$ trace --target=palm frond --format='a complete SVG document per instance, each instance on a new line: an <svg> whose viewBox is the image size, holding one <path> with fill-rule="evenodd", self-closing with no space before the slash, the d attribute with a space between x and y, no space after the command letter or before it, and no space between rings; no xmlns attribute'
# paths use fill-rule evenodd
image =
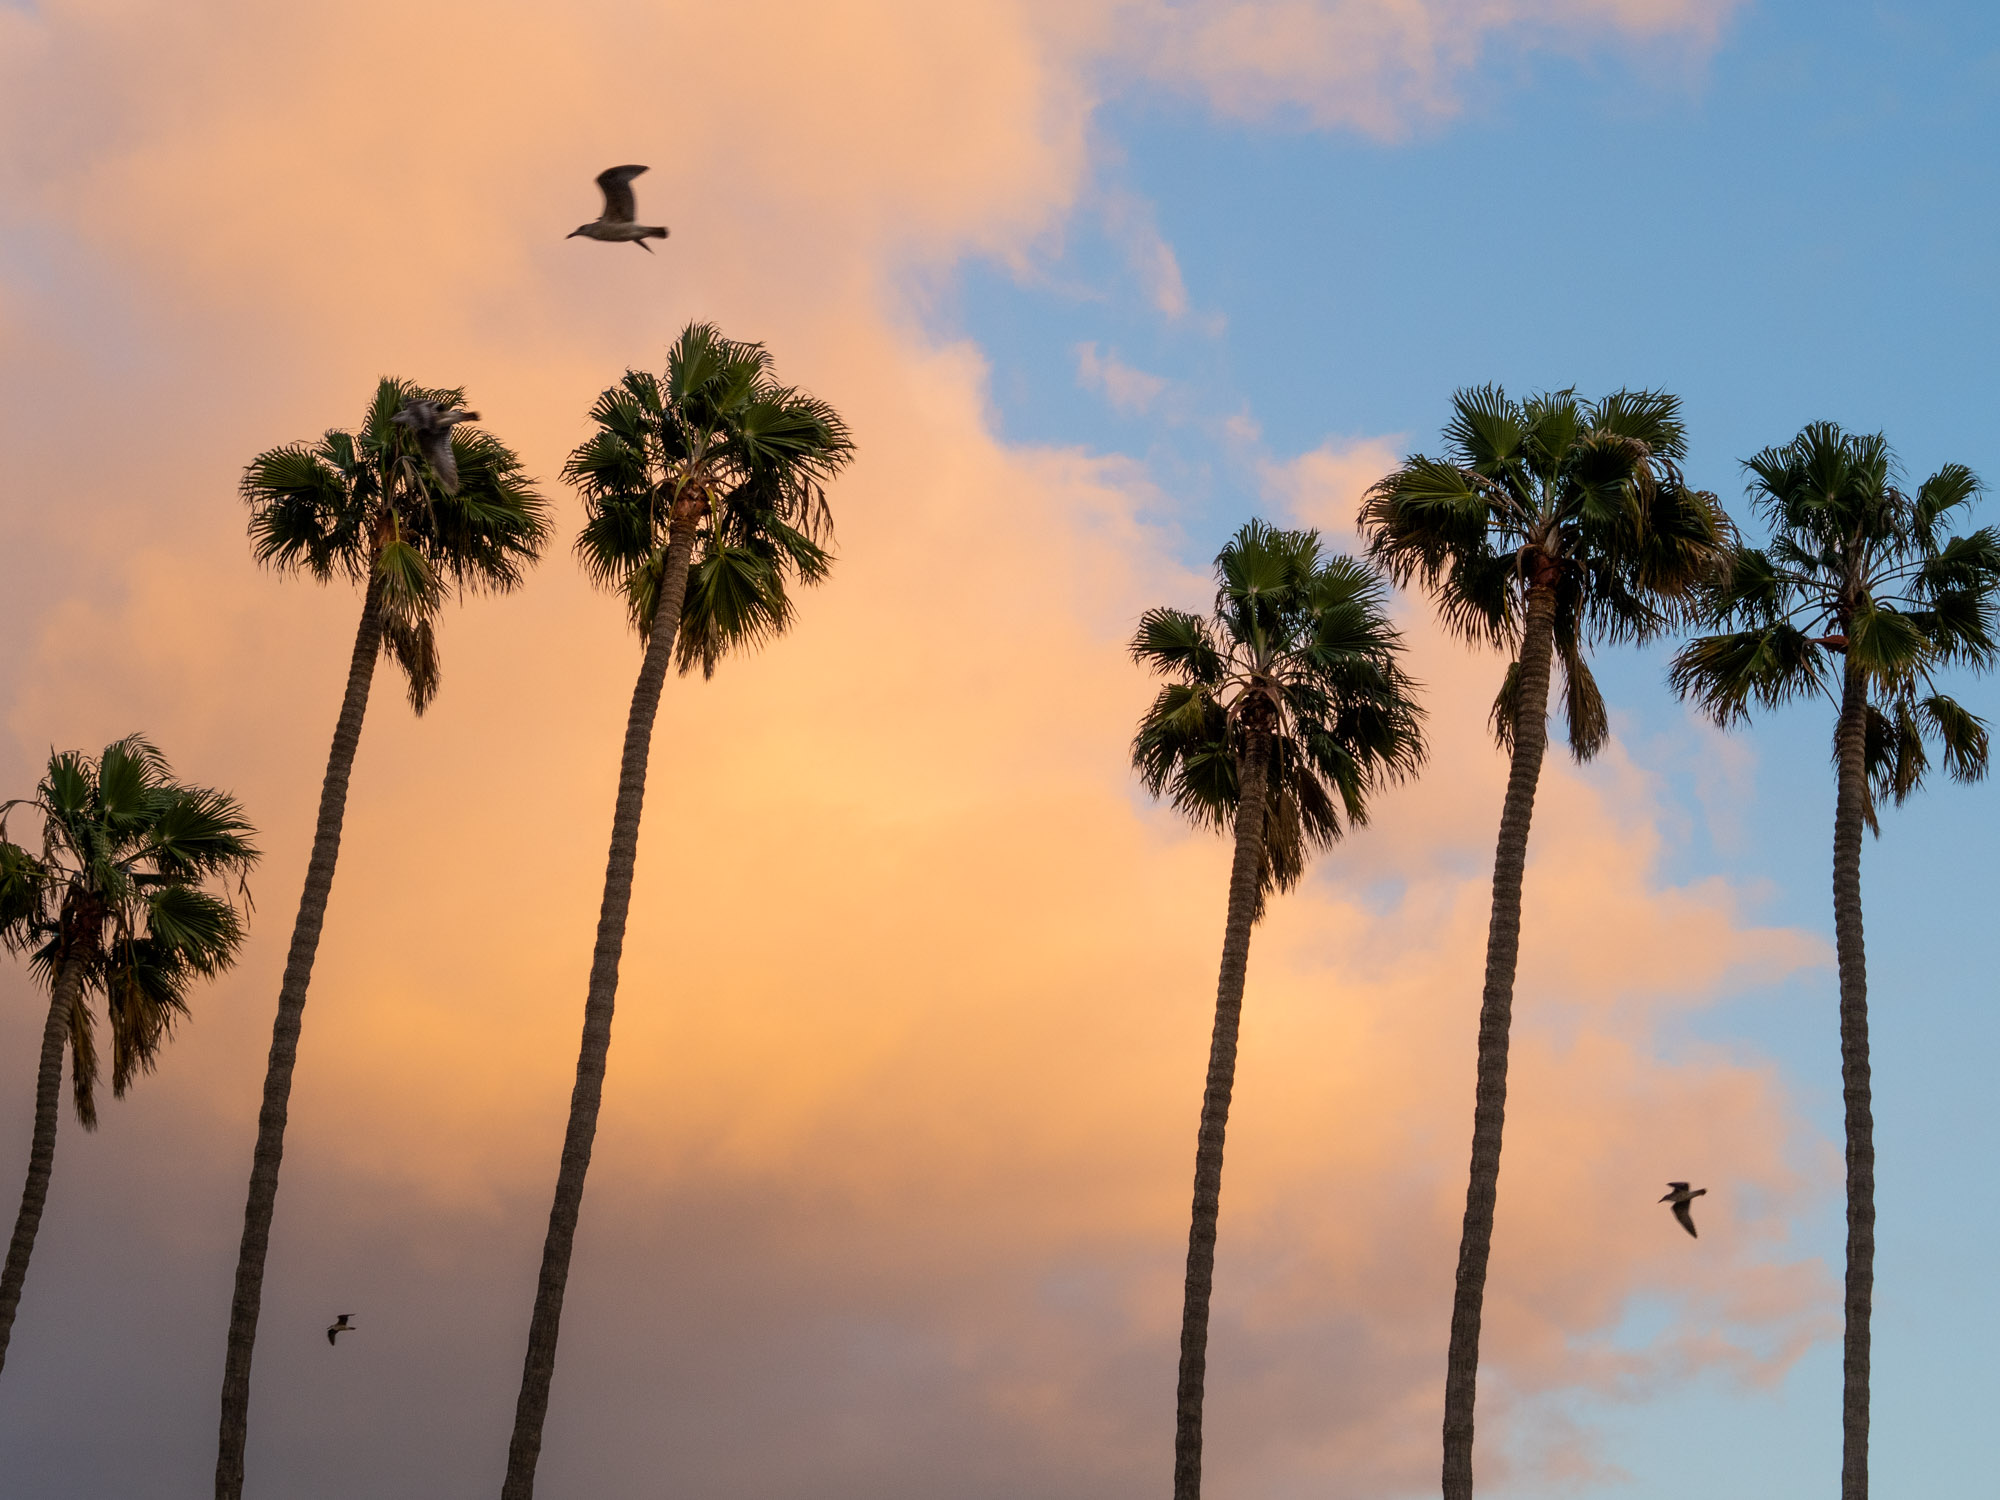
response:
<svg viewBox="0 0 2000 1500"><path fill-rule="evenodd" d="M1581 763L1591 760L1608 741L1610 733L1608 710L1599 688L1581 651L1572 646L1560 653L1564 676L1564 708L1566 737L1574 758Z"/></svg>
<svg viewBox="0 0 2000 1500"><path fill-rule="evenodd" d="M1794 626L1783 622L1762 628L1712 635L1689 642L1675 654L1668 677L1675 692L1723 728L1747 719L1752 706L1773 708L1806 694L1832 693L1825 649Z"/></svg>
<svg viewBox="0 0 2000 1500"><path fill-rule="evenodd" d="M441 666L432 619L422 616L412 619L406 612L384 613L382 641L383 652L395 663L404 676L408 700L413 711L422 716L434 698L441 678Z"/></svg>
<svg viewBox="0 0 2000 1500"><path fill-rule="evenodd" d="M678 669L684 676L699 663L705 678L712 677L721 658L732 650L755 649L787 630L795 613L784 586L783 575L769 560L748 548L725 546L711 547L691 568L680 628L674 644Z"/></svg>

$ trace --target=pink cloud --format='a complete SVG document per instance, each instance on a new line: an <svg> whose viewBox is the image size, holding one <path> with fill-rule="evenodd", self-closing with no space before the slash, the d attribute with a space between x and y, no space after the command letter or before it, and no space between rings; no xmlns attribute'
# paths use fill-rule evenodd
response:
<svg viewBox="0 0 2000 1500"><path fill-rule="evenodd" d="M1711 47L1723 22L1738 8L1739 0L1222 0L1215 4L1141 10L1150 47L1143 64L1153 77L1199 92L1220 114L1250 119L1296 118L1315 128L1352 128L1386 138L1400 138L1417 124L1456 112L1462 81L1486 49L1503 40L1568 52L1621 39L1650 44L1674 41L1698 55Z"/></svg>
<svg viewBox="0 0 2000 1500"><path fill-rule="evenodd" d="M1131 414L1142 413L1150 409L1171 383L1167 379L1128 365L1113 351L1100 354L1094 341L1076 345L1078 384L1085 388L1102 392L1115 410Z"/></svg>

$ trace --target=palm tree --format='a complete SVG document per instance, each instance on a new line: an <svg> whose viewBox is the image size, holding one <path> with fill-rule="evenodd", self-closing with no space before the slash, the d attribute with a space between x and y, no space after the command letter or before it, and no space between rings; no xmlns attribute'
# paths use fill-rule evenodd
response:
<svg viewBox="0 0 2000 1500"><path fill-rule="evenodd" d="M539 1278L502 1495L508 1500L528 1500L533 1494L571 1255L600 1104L637 849L653 725L670 660L685 674L699 663L707 676L730 650L758 645L785 631L794 617L787 580L817 583L829 569L826 485L853 455L847 428L831 406L775 381L763 346L726 340L711 324L689 324L669 350L665 382L635 371L600 396L591 413L597 429L572 455L564 472L583 494L587 517L576 550L593 581L622 593L644 647L625 732L605 882L588 985L579 1060Z"/></svg>
<svg viewBox="0 0 2000 1500"><path fill-rule="evenodd" d="M1562 661L1568 742L1578 760L1588 759L1609 737L1608 716L1586 656L1599 641L1646 640L1686 615L1696 586L1719 566L1730 531L1715 496L1688 488L1677 468L1686 448L1678 401L1665 393L1620 391L1590 403L1568 390L1515 401L1492 385L1456 392L1442 457L1414 456L1368 491L1359 518L1371 555L1401 583L1418 578L1432 594L1446 627L1471 642L1511 646L1514 656L1494 705L1493 724L1511 762L1497 845L1480 1025L1474 1131L1449 1346L1443 1431L1442 1492L1446 1500L1470 1500L1479 1333L1502 1146L1510 1020L1518 952L1523 874L1535 795L1547 741L1546 719L1553 663Z"/></svg>
<svg viewBox="0 0 2000 1500"><path fill-rule="evenodd" d="M111 1057L113 1095L121 1098L138 1075L152 1070L197 981L230 967L243 938L243 923L231 896L208 888L234 878L237 896L259 855L238 802L224 793L178 782L158 749L134 735L107 746L96 760L78 751L53 754L33 797L0 805L0 942L29 956L31 971L49 988L50 1002L40 1057L29 1168L17 1221L0 1278L0 1365L4 1360L52 1174L64 1052L70 1051L73 1109L83 1129L95 1129L99 1060L92 997L102 997ZM29 808L42 822L39 854L7 838L6 818L19 807Z"/></svg>
<svg viewBox="0 0 2000 1500"><path fill-rule="evenodd" d="M438 474L423 456L419 434L395 418L418 401L453 409L464 400L460 390L430 390L387 377L380 381L357 431L330 430L315 444L296 443L261 453L246 468L240 487L251 512L249 533L258 562L326 582L338 576L362 586L363 602L342 703L332 742L303 893L281 984L249 1185L231 1312L222 1394L216 1484L217 1500L239 1500L243 1485L251 1364L303 1009L335 871L348 787L378 656L389 654L404 675L412 708L421 715L440 683L433 620L451 595L516 588L549 534L545 508L514 453L488 434L460 425L449 429L457 482Z"/></svg>
<svg viewBox="0 0 2000 1500"><path fill-rule="evenodd" d="M1163 607L1144 614L1131 647L1134 658L1170 680L1141 720L1131 756L1145 786L1201 826L1234 833L1234 850L1214 1024L1198 1135L1178 1374L1174 1500L1199 1500L1206 1344L1224 1148L1251 931L1271 890L1287 890L1302 876L1308 855L1366 820L1368 797L1386 782L1414 774L1425 753L1414 686L1401 667L1402 642L1383 612L1383 583L1373 571L1345 556L1324 556L1316 532L1277 530L1252 520L1217 555L1217 602L1209 618Z"/></svg>
<svg viewBox="0 0 2000 1500"><path fill-rule="evenodd" d="M1946 465L1910 494L1896 486L1894 458L1882 435L1855 435L1825 422L1808 426L1791 442L1746 461L1755 508L1772 530L1766 548L1739 547L1711 599L1713 624L1734 627L1687 643L1670 671L1674 688L1722 726L1747 721L1752 704L1770 709L1799 697L1822 695L1836 708L1833 879L1846 1137L1847 1195L1842 1500L1866 1500L1874 1230L1874 1155L1860 865L1863 825L1878 833L1877 808L1885 795L1899 804L1922 785L1930 764L1926 741L1936 744L1948 775L1965 783L1984 776L1989 761L1986 724L1935 687L1934 675L1947 666L1987 667L1995 659L1994 594L2000 587L2000 536L1989 528L1946 538L1943 531L1979 495L1979 480L1963 465Z"/></svg>

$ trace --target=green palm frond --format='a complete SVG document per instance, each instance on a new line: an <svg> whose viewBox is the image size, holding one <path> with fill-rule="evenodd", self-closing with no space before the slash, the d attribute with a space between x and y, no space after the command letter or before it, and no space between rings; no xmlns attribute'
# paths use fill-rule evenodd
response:
<svg viewBox="0 0 2000 1500"><path fill-rule="evenodd" d="M1566 737L1574 757L1579 763L1591 760L1608 741L1610 733L1608 710L1600 690L1582 652L1571 643L1560 650L1565 683L1563 700Z"/></svg>
<svg viewBox="0 0 2000 1500"><path fill-rule="evenodd" d="M1708 636L1687 643L1674 657L1668 679L1678 695L1689 701L1723 728L1748 718L1751 707L1774 708L1802 695L1833 693L1826 649L1791 624L1780 622L1762 628Z"/></svg>
<svg viewBox="0 0 2000 1500"><path fill-rule="evenodd" d="M713 546L691 566L682 627L675 641L677 667L684 675L699 663L705 678L712 677L721 658L731 650L756 648L783 633L792 621L794 610L785 590L783 573L771 561L746 547Z"/></svg>
<svg viewBox="0 0 2000 1500"><path fill-rule="evenodd" d="M1134 659L1158 673L1177 673L1193 683L1212 688L1219 687L1225 675L1226 661L1206 618L1164 606L1144 612L1131 648Z"/></svg>
<svg viewBox="0 0 2000 1500"><path fill-rule="evenodd" d="M0 942L18 952L35 942L35 925L43 909L44 893L50 879L48 869L27 849L0 836Z"/></svg>
<svg viewBox="0 0 2000 1500"><path fill-rule="evenodd" d="M1960 783L1971 783L1983 779L1988 769L1990 740L1986 721L1967 710L1954 699L1942 694L1931 694L1918 699L1914 705L1915 714L1925 733L1939 744L1947 774Z"/></svg>

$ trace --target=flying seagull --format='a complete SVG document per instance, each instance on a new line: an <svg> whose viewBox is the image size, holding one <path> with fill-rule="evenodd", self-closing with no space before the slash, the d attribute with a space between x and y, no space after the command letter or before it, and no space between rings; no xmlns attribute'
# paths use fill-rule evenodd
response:
<svg viewBox="0 0 2000 1500"><path fill-rule="evenodd" d="M338 1315L337 1321L327 1328L327 1337L330 1345L335 1345L338 1335L345 1332L355 1331L356 1326L350 1321L353 1315L345 1313Z"/></svg>
<svg viewBox="0 0 2000 1500"><path fill-rule="evenodd" d="M1689 1182L1668 1182L1670 1192L1658 1201L1671 1204L1673 1215L1691 1236L1699 1238L1691 1215L1691 1203L1694 1198L1706 1194L1706 1189L1690 1189Z"/></svg>
<svg viewBox="0 0 2000 1500"><path fill-rule="evenodd" d="M630 241L652 254L644 240L651 238L667 238L670 232L666 227L642 225L635 222L636 204L631 180L649 169L643 165L625 165L604 170L595 179L603 195L604 207L599 218L581 226L566 237L583 236L606 242Z"/></svg>
<svg viewBox="0 0 2000 1500"><path fill-rule="evenodd" d="M411 430L424 455L438 476L447 495L456 495L459 489L459 479L451 439L451 427L457 423L478 420L479 413L463 409L445 410L428 400L411 399L390 420Z"/></svg>

